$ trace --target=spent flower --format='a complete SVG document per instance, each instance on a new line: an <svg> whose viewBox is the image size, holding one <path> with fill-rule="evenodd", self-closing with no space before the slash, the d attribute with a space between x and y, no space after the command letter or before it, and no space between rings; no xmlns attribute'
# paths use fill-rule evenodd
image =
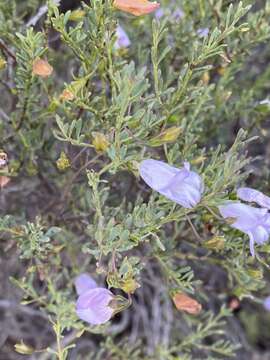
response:
<svg viewBox="0 0 270 360"><path fill-rule="evenodd" d="M32 66L32 70L33 74L39 76L43 78L49 77L52 73L53 71L53 67L49 64L47 60L43 60L43 59L38 58L34 60Z"/></svg>
<svg viewBox="0 0 270 360"><path fill-rule="evenodd" d="M113 4L115 8L132 14L136 16L144 15L152 12L158 9L160 5L156 2L151 2L147 0L135 0L137 1L131 0L115 0Z"/></svg>

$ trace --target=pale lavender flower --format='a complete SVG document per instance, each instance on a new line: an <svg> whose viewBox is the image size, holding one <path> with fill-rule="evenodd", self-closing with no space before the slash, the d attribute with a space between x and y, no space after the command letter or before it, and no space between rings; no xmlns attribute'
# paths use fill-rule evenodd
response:
<svg viewBox="0 0 270 360"><path fill-rule="evenodd" d="M240 187L237 191L237 196L242 200L249 202L254 202L264 208L270 209L270 197L269 197L265 195L261 192L257 190L251 188L245 187L241 188Z"/></svg>
<svg viewBox="0 0 270 360"><path fill-rule="evenodd" d="M75 283L76 290L79 296L76 305L76 312L79 318L93 325L98 325L103 324L111 319L115 309L109 306L114 297L113 293L107 289L101 287L97 287L96 283L88 274L82 274L76 278Z"/></svg>
<svg viewBox="0 0 270 360"><path fill-rule="evenodd" d="M172 14L172 18L177 21L181 20L184 16L184 11L183 13L182 9L178 8L179 9L174 10Z"/></svg>
<svg viewBox="0 0 270 360"><path fill-rule="evenodd" d="M75 286L77 294L80 295L88 290L90 290L98 287L96 282L92 278L91 276L85 273L83 273L76 277L75 282Z"/></svg>
<svg viewBox="0 0 270 360"><path fill-rule="evenodd" d="M161 161L150 159L142 161L139 170L141 176L148 186L157 191L169 199L181 205L186 208L192 208L200 202L204 187L202 178L196 173L190 170L190 166L188 162L184 162L184 167L180 169L169 165Z"/></svg>
<svg viewBox="0 0 270 360"><path fill-rule="evenodd" d="M125 48L129 46L130 46L131 43L129 38L127 34L123 28L119 25L118 25L116 29L116 33L117 39L114 46L115 46L115 49Z"/></svg>
<svg viewBox="0 0 270 360"><path fill-rule="evenodd" d="M209 33L209 29L207 28L200 28L197 30L197 34L199 38L203 38L207 37Z"/></svg>
<svg viewBox="0 0 270 360"><path fill-rule="evenodd" d="M253 257L255 255L254 246L255 243L261 245L268 240L270 231L270 215L266 209L257 208L244 204L237 202L227 202L229 203L219 206L219 210L223 218L228 219L231 227L235 228L245 233L249 236L250 244L250 251Z"/></svg>
<svg viewBox="0 0 270 360"><path fill-rule="evenodd" d="M160 8L156 11L155 12L155 18L158 19L159 19L164 16L164 10L161 8Z"/></svg>
<svg viewBox="0 0 270 360"><path fill-rule="evenodd" d="M268 311L270 311L270 296L269 296L264 300L263 304L264 308Z"/></svg>
<svg viewBox="0 0 270 360"><path fill-rule="evenodd" d="M164 11L164 9L160 8L155 12L155 18L158 19L162 18L165 14L169 14L167 15L171 18L170 19L178 21L184 17L184 12L179 8L175 10L171 13L171 10L170 13Z"/></svg>

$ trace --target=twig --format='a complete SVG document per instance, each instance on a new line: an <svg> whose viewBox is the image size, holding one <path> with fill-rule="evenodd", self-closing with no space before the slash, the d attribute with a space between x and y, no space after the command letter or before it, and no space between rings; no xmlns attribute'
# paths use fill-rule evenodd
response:
<svg viewBox="0 0 270 360"><path fill-rule="evenodd" d="M17 62L15 54L9 49L2 39L0 39L0 47L8 56L12 58L15 63Z"/></svg>
<svg viewBox="0 0 270 360"><path fill-rule="evenodd" d="M18 312L21 312L27 314L31 316L38 316L48 320L48 316L44 313L38 310L31 308L32 307L22 305L13 301L2 299L4 300L0 300L0 308L8 309L12 309Z"/></svg>
<svg viewBox="0 0 270 360"><path fill-rule="evenodd" d="M202 240L202 239L195 228L189 216L186 214L186 218L188 222L192 229L195 236L199 241L201 244Z"/></svg>
<svg viewBox="0 0 270 360"><path fill-rule="evenodd" d="M79 335L81 331L75 330L70 333L71 334L66 335L62 341L61 342L61 347L64 348L78 338L78 334ZM51 359L52 354L48 352L47 352L43 354L39 357L39 360L44 360ZM55 342L54 345L52 345L51 349L56 350L57 348L57 342Z"/></svg>
<svg viewBox="0 0 270 360"><path fill-rule="evenodd" d="M41 6L36 14L26 23L26 27L29 28L27 27L35 26L42 16L44 16L48 11L48 6L46 5L42 5L44 6ZM59 5L61 0L54 0L54 3L57 7Z"/></svg>
<svg viewBox="0 0 270 360"><path fill-rule="evenodd" d="M0 119L2 116L3 119L9 122L10 122L10 119L8 115L0 108Z"/></svg>

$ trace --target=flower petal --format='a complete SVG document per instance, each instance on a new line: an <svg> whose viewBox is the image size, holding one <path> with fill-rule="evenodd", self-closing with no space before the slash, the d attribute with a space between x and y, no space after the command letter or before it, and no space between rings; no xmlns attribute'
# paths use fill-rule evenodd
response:
<svg viewBox="0 0 270 360"><path fill-rule="evenodd" d="M251 206L237 202L229 202L226 204L218 207L221 214L223 218L235 218L235 222L231 224L232 227L242 231L246 233L249 231L251 231L258 226L264 221L265 216L267 213L267 209L261 209L255 208Z"/></svg>
<svg viewBox="0 0 270 360"><path fill-rule="evenodd" d="M264 301L263 303L264 307L267 311L270 311L270 296L268 296Z"/></svg>
<svg viewBox="0 0 270 360"><path fill-rule="evenodd" d="M270 209L270 197L269 197L265 195L261 192L257 190L251 188L245 187L241 188L240 187L237 191L237 196L242 200L249 202L254 202L263 207Z"/></svg>
<svg viewBox="0 0 270 360"><path fill-rule="evenodd" d="M78 295L80 295L88 290L92 289L97 288L97 284L96 284L95 280L93 280L91 276L85 273L83 273L76 277L75 282L76 291Z"/></svg>
<svg viewBox="0 0 270 360"><path fill-rule="evenodd" d="M114 310L108 305L113 298L113 294L108 290L104 288L94 288L96 289L89 290L81 294L78 299L76 305L76 312L79 318L93 325L99 325L104 323L108 321L112 317Z"/></svg>
<svg viewBox="0 0 270 360"><path fill-rule="evenodd" d="M140 174L146 183L152 188L169 199L181 205L186 208L192 208L200 201L204 186L201 177L196 173L189 170L190 166L186 161L183 168L178 169L160 161L149 159L142 162L140 166Z"/></svg>
<svg viewBox="0 0 270 360"><path fill-rule="evenodd" d="M157 191L167 186L175 175L179 173L179 169L171 166L161 161L150 159L149 160L145 160L141 162L139 170L141 176L148 186Z"/></svg>
<svg viewBox="0 0 270 360"><path fill-rule="evenodd" d="M127 34L123 28L119 25L118 25L116 29L116 33L117 39L114 46L115 46L115 49L125 48L129 46L130 46L131 43L129 38Z"/></svg>

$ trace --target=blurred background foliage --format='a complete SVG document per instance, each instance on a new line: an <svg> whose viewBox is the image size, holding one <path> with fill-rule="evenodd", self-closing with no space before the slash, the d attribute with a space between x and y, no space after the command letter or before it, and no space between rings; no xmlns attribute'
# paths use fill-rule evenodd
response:
<svg viewBox="0 0 270 360"><path fill-rule="evenodd" d="M225 199L235 199L235 188L245 183L269 194L269 158L270 70L269 65L270 1L235 1L217 0L190 0L160 1L164 16L157 18L155 14L137 17L116 11L109 0L95 0L88 2L62 0L58 8L52 1L26 0L0 0L0 148L8 157L9 163L0 170L0 175L11 180L0 189L0 323L0 359L126 359L226 359L234 356L238 359L270 359L269 315L263 308L261 302L270 292L269 276L270 244L260 246L255 260L250 256L246 237L217 219L217 206ZM201 203L191 211L177 206L150 190L138 176L138 163L146 158L162 159L180 168L185 159L204 177L206 189ZM133 297L130 308L118 314L108 325L92 327L79 321L75 313L76 296L73 281L80 272L87 272L111 287L114 293ZM177 310L172 301L173 294L180 291L190 295L202 304L203 311L196 317ZM33 75L33 62L38 58L47 60L54 72L46 78ZM115 48L117 23L125 29L132 44L126 48ZM193 226L186 220L188 214Z"/></svg>

